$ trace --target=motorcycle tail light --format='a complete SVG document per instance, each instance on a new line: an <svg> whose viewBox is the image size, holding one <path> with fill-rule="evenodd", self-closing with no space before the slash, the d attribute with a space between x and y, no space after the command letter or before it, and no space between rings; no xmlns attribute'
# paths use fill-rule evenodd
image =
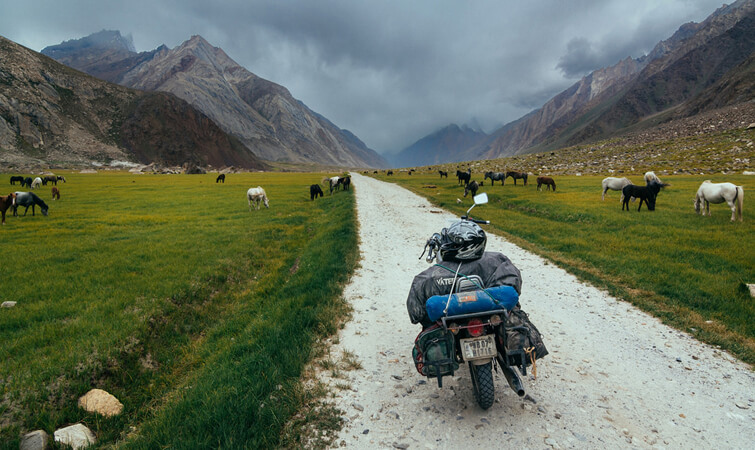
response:
<svg viewBox="0 0 755 450"><path fill-rule="evenodd" d="M491 325L495 327L496 326L500 325L502 321L500 316L496 315L492 316L491 316L489 321Z"/></svg>
<svg viewBox="0 0 755 450"><path fill-rule="evenodd" d="M468 322L467 326L469 334L473 337L477 337L482 335L484 331L484 325L480 319L472 319Z"/></svg>

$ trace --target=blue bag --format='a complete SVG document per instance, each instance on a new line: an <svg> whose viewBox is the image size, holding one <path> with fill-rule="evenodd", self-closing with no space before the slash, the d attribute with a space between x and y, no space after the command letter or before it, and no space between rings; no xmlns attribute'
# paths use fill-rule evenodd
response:
<svg viewBox="0 0 755 450"><path fill-rule="evenodd" d="M478 290L451 294L447 315L457 315L475 313L494 310L511 310L518 302L519 295L513 286L504 285L484 290ZM448 295L435 295L428 299L425 305L429 320L436 321L444 315L443 312L448 301Z"/></svg>

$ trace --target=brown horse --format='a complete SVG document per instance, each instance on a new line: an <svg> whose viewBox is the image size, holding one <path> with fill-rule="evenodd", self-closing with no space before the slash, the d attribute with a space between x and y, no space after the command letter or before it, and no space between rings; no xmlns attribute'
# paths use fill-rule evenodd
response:
<svg viewBox="0 0 755 450"><path fill-rule="evenodd" d="M11 193L5 196L0 196L0 212L2 216L2 224L5 225L5 217L7 209L12 206L15 205L15 201L16 197L15 193Z"/></svg>
<svg viewBox="0 0 755 450"><path fill-rule="evenodd" d="M523 182L526 187L527 184L528 174L525 172L509 171L507 172L506 173L506 178L511 177L514 179L514 183L516 186L516 180L519 179L523 179Z"/></svg>
<svg viewBox="0 0 755 450"><path fill-rule="evenodd" d="M545 185L548 191L552 188L553 191L557 190L556 189L556 184L553 178L545 176L541 176L537 177L537 190L541 190L541 185Z"/></svg>
<svg viewBox="0 0 755 450"><path fill-rule="evenodd" d="M54 186L53 186L51 190L52 192L52 198L53 200L60 199L60 192L58 188Z"/></svg>

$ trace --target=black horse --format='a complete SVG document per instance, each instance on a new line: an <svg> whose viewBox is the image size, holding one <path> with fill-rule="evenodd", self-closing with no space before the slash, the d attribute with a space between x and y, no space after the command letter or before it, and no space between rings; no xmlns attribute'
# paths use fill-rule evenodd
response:
<svg viewBox="0 0 755 450"><path fill-rule="evenodd" d="M31 177L25 177L21 184L22 187L26 186L27 188L31 188L31 187L33 180Z"/></svg>
<svg viewBox="0 0 755 450"><path fill-rule="evenodd" d="M526 187L527 184L528 174L525 172L509 171L507 172L506 173L506 178L511 177L514 179L514 184L516 185L517 178L518 179L523 179L523 183Z"/></svg>
<svg viewBox="0 0 755 450"><path fill-rule="evenodd" d="M456 174L458 179L458 183L460 184L464 183L465 187L470 181L471 179L471 168L470 168L465 172L463 172L459 170L458 169Z"/></svg>
<svg viewBox="0 0 755 450"><path fill-rule="evenodd" d="M501 181L501 183L502 187L505 183L505 180L506 176L504 173L500 172L494 172L490 171L485 173L484 178L485 179L490 178L491 182L491 185L494 185L494 181Z"/></svg>
<svg viewBox="0 0 755 450"><path fill-rule="evenodd" d="M323 197L323 192L319 184L312 184L310 187L310 192L311 200L313 200L319 196L319 197Z"/></svg>
<svg viewBox="0 0 755 450"><path fill-rule="evenodd" d="M479 187L478 183L476 181L472 181L466 185L465 188L464 197L466 197L467 196L469 192L471 192L473 197L475 196L477 191Z"/></svg>
<svg viewBox="0 0 755 450"><path fill-rule="evenodd" d="M11 176L10 179L10 183L11 185L15 185L17 181L18 182L21 183L23 187L24 179L24 177L20 176Z"/></svg>
<svg viewBox="0 0 755 450"><path fill-rule="evenodd" d="M441 180L443 177L447 178L448 176L448 172L446 171L439 170L439 172Z"/></svg>
<svg viewBox="0 0 755 450"><path fill-rule="evenodd" d="M347 177L343 177L339 178L339 184L341 184L342 185L344 190L349 190L349 187L351 183L351 180L350 176L345 176Z"/></svg>
<svg viewBox="0 0 755 450"><path fill-rule="evenodd" d="M220 174L216 179L216 185L218 182L222 182L224 183L226 178L225 174Z"/></svg>
<svg viewBox="0 0 755 450"><path fill-rule="evenodd" d="M35 205L39 205L44 216L48 216L48 205L43 201L35 194L31 192L15 192L16 196L16 202L13 208L13 215L17 217L17 209L20 205L25 207L24 216L25 216L30 206L32 207L33 217L35 214Z"/></svg>
<svg viewBox="0 0 755 450"><path fill-rule="evenodd" d="M662 187L669 185L665 183L659 183L655 181L649 181L646 186L628 185L622 189L623 198L622 203L622 212L626 206L626 211L629 211L629 202L632 197L636 198L640 200L638 210L639 212L644 200L649 211L655 211L656 199L658 194Z"/></svg>

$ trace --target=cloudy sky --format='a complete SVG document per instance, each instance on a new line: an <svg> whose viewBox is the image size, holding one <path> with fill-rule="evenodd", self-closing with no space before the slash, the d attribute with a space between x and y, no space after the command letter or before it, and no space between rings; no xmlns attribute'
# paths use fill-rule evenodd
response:
<svg viewBox="0 0 755 450"><path fill-rule="evenodd" d="M489 132L543 105L546 101L593 70L614 64L625 57L639 57L650 51L656 43L671 36L682 23L702 21L723 3L719 0L266 0L118 0L0 0L0 35L35 50L106 29L132 35L136 51L149 51L163 44L173 48L196 34L225 51L232 59L255 74L287 87L293 95L340 127L351 130L370 147L381 153L394 153L450 123L476 125Z"/></svg>

